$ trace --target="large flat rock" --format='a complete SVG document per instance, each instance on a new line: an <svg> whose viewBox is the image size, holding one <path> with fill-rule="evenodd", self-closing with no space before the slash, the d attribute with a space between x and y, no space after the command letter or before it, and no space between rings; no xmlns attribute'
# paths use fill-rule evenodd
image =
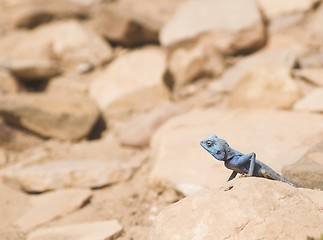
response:
<svg viewBox="0 0 323 240"><path fill-rule="evenodd" d="M300 92L296 83L292 77L290 72L295 63L298 51L287 49L281 49L279 50L272 50L262 51L244 58L225 72L218 81L214 81L211 86L215 89L230 92L228 103L230 107L244 107L275 108L287 109L292 107L295 101L297 101L300 97Z"/></svg>
<svg viewBox="0 0 323 240"><path fill-rule="evenodd" d="M298 182L302 184L302 186L310 188L323 190L323 141L321 141L316 144L307 152L296 162L286 166L282 170L283 174L288 177L294 179Z"/></svg>
<svg viewBox="0 0 323 240"><path fill-rule="evenodd" d="M64 190L59 190L30 197L31 206L14 224L24 231L28 231L36 227L56 218L61 217L74 211L82 206L92 195L91 191L86 189L62 189Z"/></svg>
<svg viewBox="0 0 323 240"><path fill-rule="evenodd" d="M164 52L162 49L155 47L147 47L129 52L124 54L111 63L107 67L94 81L90 88L90 94L97 102L99 106L110 114L114 114L127 112L135 110L146 110L155 106L164 101L168 98L168 93L163 81L163 75L166 69L166 57Z"/></svg>
<svg viewBox="0 0 323 240"><path fill-rule="evenodd" d="M173 45L184 41L191 40L204 34L208 33L214 36L214 44L218 46L219 49L232 52L244 50L250 48L254 49L262 45L265 39L264 28L260 13L254 1L250 0L240 0L236 1L220 0L216 1L210 0L191 0L184 2L179 6L174 15L166 24L163 28L160 34L160 40L163 46L168 46Z"/></svg>
<svg viewBox="0 0 323 240"><path fill-rule="evenodd" d="M181 191L187 194L206 188L213 188L221 186L226 182L232 171L226 169L222 162L217 161L199 145L200 140L204 139L207 135L215 134L222 138L226 139L230 146L243 153L256 152L257 158L267 164L275 170L279 172L283 166L295 162L314 144L322 137L323 129L323 116L318 114L272 110L228 110L211 108L203 110L195 110L173 118L163 125L156 133L153 137L151 144L152 152L152 156L154 163L150 177L150 181L153 186L157 186L171 184Z"/></svg>
<svg viewBox="0 0 323 240"><path fill-rule="evenodd" d="M87 239L96 240L112 240L116 236L122 232L122 226L115 220L109 220L111 221L91 222L70 225L59 227L54 227L37 230L33 232L28 235L27 240L40 240L44 239L49 240L58 240L62 239L67 240L83 240Z"/></svg>
<svg viewBox="0 0 323 240"><path fill-rule="evenodd" d="M55 189L76 187L74 188L97 188L121 181L127 180L131 175L133 169L129 166L116 161L90 160L56 160L58 161L43 162L45 163L31 165L26 167L11 167L2 171L2 177L7 181L15 184L19 186L27 192L42 192Z"/></svg>
<svg viewBox="0 0 323 240"><path fill-rule="evenodd" d="M253 178L235 180L231 189L221 189L199 193L179 201L162 211L158 216L150 235L149 240L163 240L218 239L275 239L284 240L305 239L308 237L319 237L323 230L323 213L322 209L323 205L323 192L304 189L297 189L286 184L265 179Z"/></svg>
<svg viewBox="0 0 323 240"><path fill-rule="evenodd" d="M0 40L0 49L2 53L0 57L0 63L6 65L16 73L19 77L28 79L44 77L50 77L59 73L59 69L68 70L76 70L80 66L84 64L94 67L99 66L108 61L112 58L112 49L108 43L104 41L101 37L81 26L81 24L74 20L56 21L36 28L30 31L18 31L8 34Z"/></svg>
<svg viewBox="0 0 323 240"><path fill-rule="evenodd" d="M76 140L87 136L96 122L99 116L98 110L94 102L90 99L81 95L65 94L59 94L25 94L0 96L0 115L4 117L6 121L24 128L43 136L67 140Z"/></svg>

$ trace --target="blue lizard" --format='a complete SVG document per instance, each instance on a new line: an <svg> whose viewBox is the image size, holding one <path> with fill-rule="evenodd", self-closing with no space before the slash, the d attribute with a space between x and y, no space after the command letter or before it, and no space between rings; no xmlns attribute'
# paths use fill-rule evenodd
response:
<svg viewBox="0 0 323 240"><path fill-rule="evenodd" d="M249 177L252 176L265 178L269 179L276 180L287 183L296 187L302 187L302 186L285 177L282 176L276 172L268 166L262 162L256 159L256 154L252 152L253 153L244 154L237 151L230 147L227 142L223 139L219 138L215 135L210 135L205 139L200 142L200 145L206 150L215 158L220 161L224 161L224 165L229 169L233 170L233 171L228 180L229 181L235 178L238 173L242 174Z"/></svg>

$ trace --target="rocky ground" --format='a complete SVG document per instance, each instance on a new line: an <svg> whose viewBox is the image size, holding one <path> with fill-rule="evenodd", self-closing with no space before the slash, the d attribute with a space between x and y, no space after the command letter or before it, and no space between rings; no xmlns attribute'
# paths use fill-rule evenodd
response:
<svg viewBox="0 0 323 240"><path fill-rule="evenodd" d="M0 239L9 240L65 239L69 240L146 239L155 240L198 239L319 239L323 231L323 105L323 2L319 0L115 0L0 0ZM227 140L231 146L242 152L256 152L258 158L279 172L304 186L300 190L283 183L257 178L239 178L227 183L230 172L199 146L199 141L210 134L215 134Z"/></svg>

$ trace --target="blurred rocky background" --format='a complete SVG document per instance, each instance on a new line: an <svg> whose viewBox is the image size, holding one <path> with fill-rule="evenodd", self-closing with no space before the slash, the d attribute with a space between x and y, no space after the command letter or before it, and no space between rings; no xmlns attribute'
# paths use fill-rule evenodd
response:
<svg viewBox="0 0 323 240"><path fill-rule="evenodd" d="M323 170L323 2L318 0L61 0L0 0L0 238L4 240L79 240L83 239L100 240L116 239L121 240L238 239L314 239L323 234ZM232 147L244 153L256 152L258 158L277 171L303 185L306 189L297 189L283 183L263 179L243 178L225 183L231 172L199 146L199 141L210 134L215 134L227 140Z"/></svg>

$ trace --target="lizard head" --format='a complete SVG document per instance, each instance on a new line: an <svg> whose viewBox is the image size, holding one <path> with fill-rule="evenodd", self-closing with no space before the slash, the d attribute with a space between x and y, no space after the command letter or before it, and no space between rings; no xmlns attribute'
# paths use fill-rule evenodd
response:
<svg viewBox="0 0 323 240"><path fill-rule="evenodd" d="M227 156L226 149L228 146L227 142L224 140L220 138L219 138L215 135L209 135L209 136L200 142L200 145L206 150L214 157L218 160L223 161L225 161Z"/></svg>

